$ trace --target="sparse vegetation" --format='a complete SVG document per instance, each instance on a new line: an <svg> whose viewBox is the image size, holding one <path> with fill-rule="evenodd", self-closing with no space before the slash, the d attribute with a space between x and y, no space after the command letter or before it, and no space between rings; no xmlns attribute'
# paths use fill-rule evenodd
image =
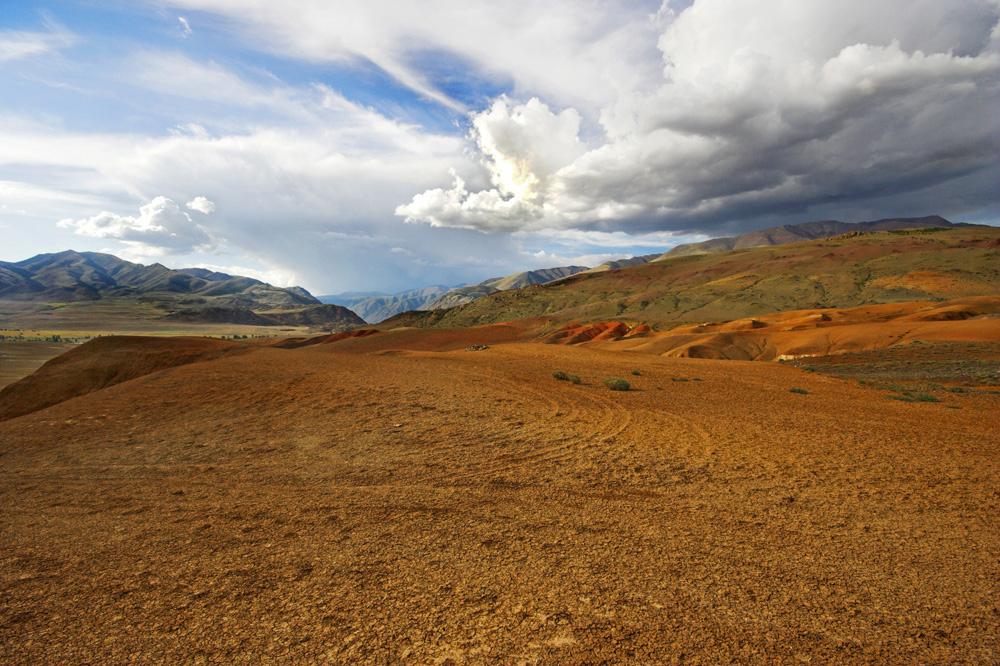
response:
<svg viewBox="0 0 1000 666"><path fill-rule="evenodd" d="M567 373L563 371L559 370L560 371L552 371L551 376L560 381L567 381L573 384L580 384L582 380L579 376Z"/></svg>
<svg viewBox="0 0 1000 666"><path fill-rule="evenodd" d="M913 397L917 402L939 402L939 398L931 394L924 393L920 393Z"/></svg>
<svg viewBox="0 0 1000 666"><path fill-rule="evenodd" d="M604 383L611 391L628 391L631 387L630 383L624 379L611 377L605 380Z"/></svg>
<svg viewBox="0 0 1000 666"><path fill-rule="evenodd" d="M917 392L931 393L936 392L967 393L994 384L1000 374L1000 342L951 342L945 341L917 342L874 350L841 353L824 357L813 357L808 364L798 365L798 361L790 359L789 363L807 371L811 368L818 372L836 377L854 379L864 385L896 393Z"/></svg>
<svg viewBox="0 0 1000 666"><path fill-rule="evenodd" d="M906 402L912 402L915 400L909 396L901 395L888 395L887 398L899 401Z"/></svg>
<svg viewBox="0 0 1000 666"><path fill-rule="evenodd" d="M800 394L806 394L810 393L805 389L799 388L790 388L789 391L793 393Z"/></svg>
<svg viewBox="0 0 1000 666"><path fill-rule="evenodd" d="M635 376L640 376L641 374L642 373L638 370L633 370L632 369L631 374Z"/></svg>

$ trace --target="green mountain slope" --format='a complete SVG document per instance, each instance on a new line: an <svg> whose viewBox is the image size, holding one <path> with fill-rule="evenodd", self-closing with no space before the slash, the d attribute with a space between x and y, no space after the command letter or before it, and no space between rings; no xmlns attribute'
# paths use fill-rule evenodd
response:
<svg viewBox="0 0 1000 666"><path fill-rule="evenodd" d="M658 261L687 255L719 252L765 246L772 246L825 238L855 231L863 232L896 230L908 228L933 228L970 226L962 223L953 223L937 215L918 218L892 218L860 223L848 223L837 221L820 221L766 228L737 236L711 239L703 242L679 245L653 260Z"/></svg>
<svg viewBox="0 0 1000 666"><path fill-rule="evenodd" d="M846 234L842 236L793 244L676 257L617 270L579 274L553 283L493 294L450 310L400 315L386 323L397 326L460 327L539 317L557 322L578 321L629 320L663 327L672 323L728 320L796 309L857 306L876 303L943 300L1000 293L1000 229L992 227L962 227L942 229L919 229Z"/></svg>

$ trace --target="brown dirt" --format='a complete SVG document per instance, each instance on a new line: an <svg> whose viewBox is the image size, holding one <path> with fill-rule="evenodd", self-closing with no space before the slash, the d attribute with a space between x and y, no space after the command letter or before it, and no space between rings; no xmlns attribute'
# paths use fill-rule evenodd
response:
<svg viewBox="0 0 1000 666"><path fill-rule="evenodd" d="M345 340L365 337L382 332L374 329L357 329L324 336L316 336L301 338L288 338L274 343L273 346L286 349L297 349L303 347L326 344L332 344Z"/></svg>
<svg viewBox="0 0 1000 666"><path fill-rule="evenodd" d="M92 340L49 361L34 373L0 391L0 421L30 413L97 390L169 368L249 351L251 345L212 339L186 338L149 338L133 336L108 336Z"/></svg>
<svg viewBox="0 0 1000 666"><path fill-rule="evenodd" d="M404 347L448 348L517 335L516 329L483 329L465 338L458 332L392 332L292 350L263 347L148 374L0 424L3 548L0 563L0 662L12 664L996 664L1000 653L1000 486L1000 395L954 395L961 408L886 400L883 392L778 364L671 358L556 345L496 344L486 351L411 351ZM601 383L609 376L628 377L636 391L609 393ZM555 368L580 375L580 386L552 379Z"/></svg>
<svg viewBox="0 0 1000 666"><path fill-rule="evenodd" d="M38 370L44 363L74 347L73 343L30 340L0 340L0 389L20 380Z"/></svg>

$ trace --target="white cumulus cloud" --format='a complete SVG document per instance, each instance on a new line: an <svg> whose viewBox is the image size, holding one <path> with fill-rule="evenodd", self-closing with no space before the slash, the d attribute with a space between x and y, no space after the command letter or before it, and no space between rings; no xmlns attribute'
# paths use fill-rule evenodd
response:
<svg viewBox="0 0 1000 666"><path fill-rule="evenodd" d="M472 116L470 135L488 172L493 188L477 192L467 192L465 181L455 174L452 189L435 189L416 195L410 203L397 207L397 214L405 216L409 222L425 221L435 226L456 226L492 231L508 231L532 226L546 216L546 203L553 177L558 171L586 152L586 147L579 137L581 117L575 109L566 109L557 114L535 97L523 105L514 105L505 97L501 97L486 110Z"/></svg>
<svg viewBox="0 0 1000 666"><path fill-rule="evenodd" d="M203 196L199 196L194 199L186 203L186 208L197 211L207 215L212 213L216 210L215 203Z"/></svg>
<svg viewBox="0 0 1000 666"><path fill-rule="evenodd" d="M173 201L160 195L140 208L139 217L120 215L105 211L93 217L78 220L66 219L57 222L60 227L72 229L78 234L91 237L116 239L129 245L133 250L145 255L181 254L207 250L215 245L215 241L205 228L198 224Z"/></svg>
<svg viewBox="0 0 1000 666"><path fill-rule="evenodd" d="M995 203L995 181L1000 172L1000 8L995 1L845 0L836 3L789 0L698 0L682 11L660 13L667 23L657 42L662 55L662 79L655 87L639 87L604 102L599 117L604 133L588 152L577 139L580 115L569 108L554 116L540 100L513 109L504 99L472 117L474 146L488 170L494 188L467 192L460 180L450 189L427 190L396 211L410 221L491 231L565 229L710 231L726 223L835 210L841 214L855 206L923 214L937 210L943 183L972 210Z"/></svg>

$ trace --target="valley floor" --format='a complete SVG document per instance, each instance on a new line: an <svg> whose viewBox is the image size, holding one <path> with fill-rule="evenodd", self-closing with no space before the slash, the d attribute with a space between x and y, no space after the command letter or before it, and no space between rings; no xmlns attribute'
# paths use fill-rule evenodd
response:
<svg viewBox="0 0 1000 666"><path fill-rule="evenodd" d="M941 403L889 400L883 390L776 363L672 358L601 349L498 343L483 351L404 351L376 337L298 349L266 348L146 375L0 424L0 530L0 662L20 664L996 664L1000 656L1000 394L984 391L951 394ZM608 392L602 381L613 376L629 379L634 391ZM551 378L555 369L582 377L579 386Z"/></svg>

